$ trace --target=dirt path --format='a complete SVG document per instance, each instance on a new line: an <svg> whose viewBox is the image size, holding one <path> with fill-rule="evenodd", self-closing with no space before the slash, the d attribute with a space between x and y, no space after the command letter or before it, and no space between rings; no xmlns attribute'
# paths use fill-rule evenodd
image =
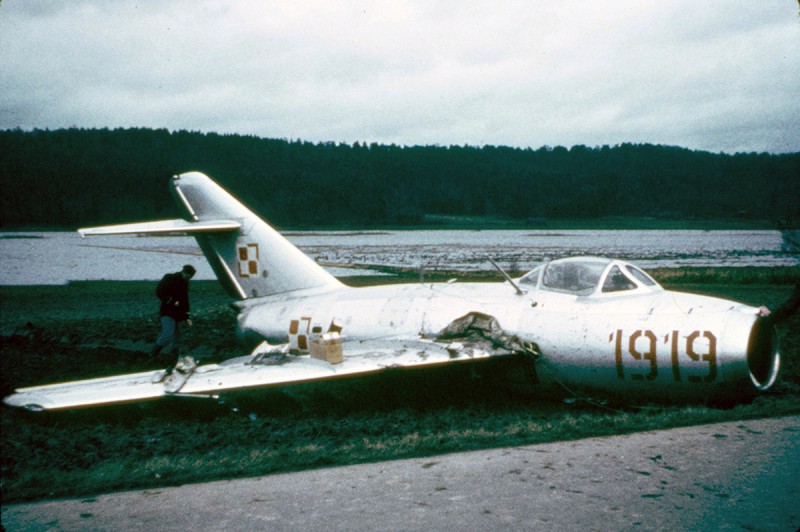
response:
<svg viewBox="0 0 800 532"><path fill-rule="evenodd" d="M641 530L672 529L798 530L800 519L800 415L784 418L725 423L612 437L445 455L431 458L394 461L146 491L123 492L89 498L2 506L2 525L8 530L77 529L112 529L349 530L378 529L402 530L429 529Z"/></svg>

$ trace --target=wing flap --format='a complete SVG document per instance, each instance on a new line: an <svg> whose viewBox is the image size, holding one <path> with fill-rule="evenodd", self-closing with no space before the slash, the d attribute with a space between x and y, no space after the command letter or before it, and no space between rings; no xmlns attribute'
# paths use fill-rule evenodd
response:
<svg viewBox="0 0 800 532"><path fill-rule="evenodd" d="M243 357L234 363L211 366L201 366L183 387L180 393L204 395L216 394L232 391L291 384L374 373L391 368L406 368L438 365L514 353L481 350L459 344L444 345L431 341L416 340L412 341L370 341L345 343L343 361L336 365L304 355L279 355L265 363L257 363L255 357Z"/></svg>

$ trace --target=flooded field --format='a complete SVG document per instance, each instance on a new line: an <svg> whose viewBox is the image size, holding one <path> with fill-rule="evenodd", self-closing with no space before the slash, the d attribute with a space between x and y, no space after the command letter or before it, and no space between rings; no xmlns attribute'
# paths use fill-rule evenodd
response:
<svg viewBox="0 0 800 532"><path fill-rule="evenodd" d="M306 232L286 233L287 238L337 276L390 273L395 270L446 271L490 270L489 256L507 270L524 271L544 260L573 255L600 255L627 259L645 268L695 266L795 266L799 264L798 256L781 251L782 239L779 231L624 230L413 230L408 231ZM0 285L62 284L74 280L153 280L187 262L197 266L199 279L214 279L213 274L192 237L139 237L133 236L80 238L76 233L58 232L0 233Z"/></svg>

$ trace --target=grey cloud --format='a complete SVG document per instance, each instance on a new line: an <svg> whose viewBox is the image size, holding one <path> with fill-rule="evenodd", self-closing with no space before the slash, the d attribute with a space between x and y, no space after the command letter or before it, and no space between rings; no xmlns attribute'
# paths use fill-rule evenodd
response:
<svg viewBox="0 0 800 532"><path fill-rule="evenodd" d="M144 4L128 1L36 2L4 1L0 11L0 128L145 126L229 132L311 140L390 142L401 144L508 144L522 146L655 142L719 151L798 151L800 60L794 52L800 35L795 7L790 3L719 0L703 3L675 0L653 4L634 1L469 3L457 2L332 3L320 0L294 3L241 1L225 3L176 0Z"/></svg>

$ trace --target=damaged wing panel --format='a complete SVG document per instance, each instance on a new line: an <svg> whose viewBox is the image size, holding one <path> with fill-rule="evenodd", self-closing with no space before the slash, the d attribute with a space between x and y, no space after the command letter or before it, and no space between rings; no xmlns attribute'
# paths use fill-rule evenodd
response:
<svg viewBox="0 0 800 532"><path fill-rule="evenodd" d="M516 336L507 334L502 328L496 318L486 314L475 312L471 312L453 321L436 334L436 341L458 340L471 348L482 350L496 355L503 354L524 354L538 357L540 353L538 346L531 342L524 342Z"/></svg>

